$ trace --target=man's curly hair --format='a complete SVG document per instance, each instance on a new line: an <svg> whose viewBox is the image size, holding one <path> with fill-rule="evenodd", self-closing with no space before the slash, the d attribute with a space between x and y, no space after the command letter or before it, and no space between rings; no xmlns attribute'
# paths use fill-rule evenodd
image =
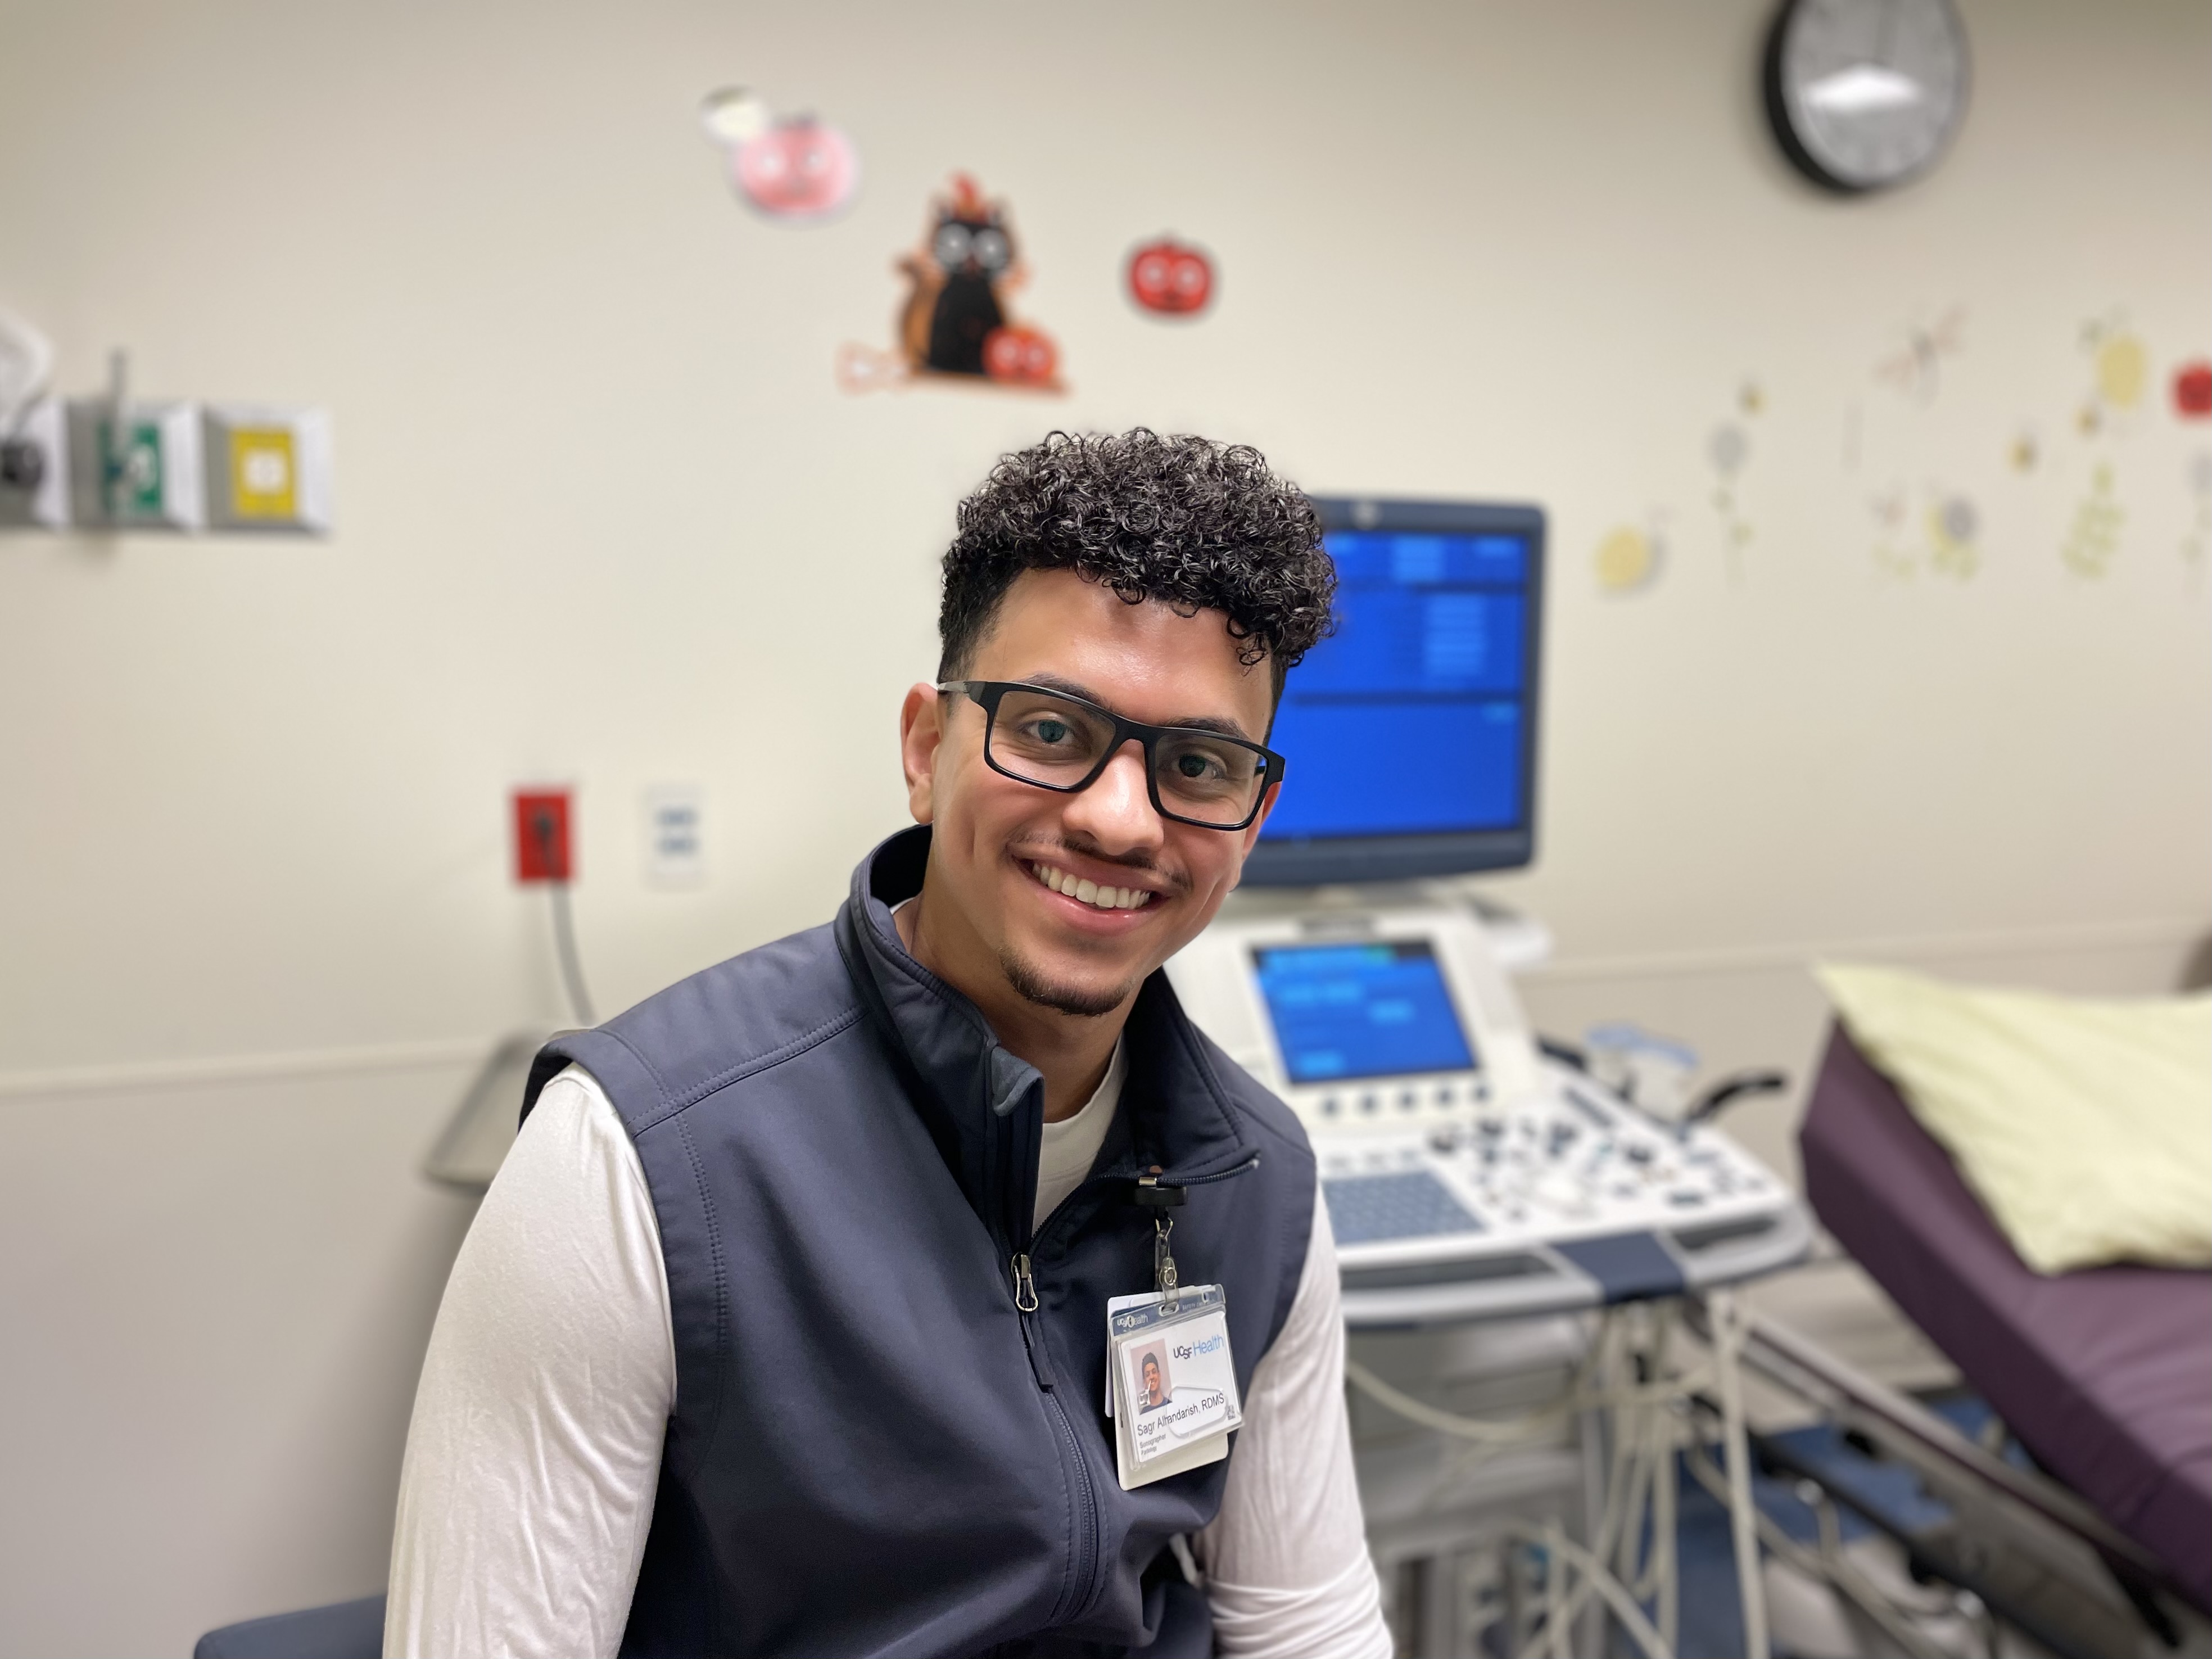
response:
<svg viewBox="0 0 2212 1659"><path fill-rule="evenodd" d="M1133 605L1158 599L1186 615L1218 610L1246 665L1268 661L1278 702L1286 673L1332 627L1331 602L1337 580L1316 513L1298 488L1273 474L1256 449L1186 435L1163 437L1141 427L1121 434L1052 433L1037 445L1006 455L957 510L957 534L943 558L940 680L958 678L990 628L1009 586L1024 570L1072 568Z"/></svg>

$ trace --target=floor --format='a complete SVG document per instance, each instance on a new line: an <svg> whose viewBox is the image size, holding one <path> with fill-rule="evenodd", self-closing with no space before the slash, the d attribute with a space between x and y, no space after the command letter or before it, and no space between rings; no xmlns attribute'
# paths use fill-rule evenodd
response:
<svg viewBox="0 0 2212 1659"><path fill-rule="evenodd" d="M1678 1649L1683 1659L1732 1659L1744 1651L1741 1601L1728 1512L1685 1470L1681 1476L1677 1546L1681 1613ZM1825 1485L1907 1523L1941 1518L1944 1510L1922 1491L1910 1470L1872 1462L1852 1449L1832 1425L1821 1425L1774 1436L1825 1475ZM1826 1589L1770 1559L1766 1583L1771 1644L1778 1659L1843 1659L1868 1651L1855 1642ZM1946 1650L1984 1659L1983 1634L1948 1605L1954 1600L1941 1586L1915 1587L1905 1570L1903 1553L1857 1513L1838 1504L1840 1534L1855 1562L1875 1581L1925 1611L1921 1626ZM1800 1543L1818 1544L1819 1521L1791 1479L1755 1475L1753 1490L1760 1509ZM1925 1401L1968 1436L1978 1436L1991 1419L1987 1405L1970 1395L1954 1393ZM2008 1633L2000 1649L2004 1659L2046 1659L2044 1650Z"/></svg>

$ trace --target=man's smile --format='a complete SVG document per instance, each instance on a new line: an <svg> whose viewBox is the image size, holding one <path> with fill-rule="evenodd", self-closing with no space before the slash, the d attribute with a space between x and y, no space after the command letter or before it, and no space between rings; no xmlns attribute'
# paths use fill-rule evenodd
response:
<svg viewBox="0 0 2212 1659"><path fill-rule="evenodd" d="M1024 859L1018 860L1033 878L1054 892L1102 911L1133 910L1143 908L1157 896L1154 890L1146 887L1109 884L1075 874L1048 862Z"/></svg>
<svg viewBox="0 0 2212 1659"><path fill-rule="evenodd" d="M1102 910L1132 910L1142 908L1156 896L1150 889L1102 884L1086 878L1079 878L1050 864L1024 861L1024 866L1037 881L1054 891Z"/></svg>

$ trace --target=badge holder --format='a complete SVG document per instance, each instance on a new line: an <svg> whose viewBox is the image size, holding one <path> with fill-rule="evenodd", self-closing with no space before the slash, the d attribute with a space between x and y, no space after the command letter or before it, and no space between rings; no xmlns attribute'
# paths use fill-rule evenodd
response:
<svg viewBox="0 0 2212 1659"><path fill-rule="evenodd" d="M1115 1419L1118 1476L1127 1491L1227 1457L1229 1433L1243 1422L1226 1325L1224 1290L1220 1285L1181 1287L1171 1249L1172 1210L1184 1203L1184 1188L1162 1186L1149 1175L1138 1182L1134 1201L1154 1212L1154 1291L1109 1299L1106 1413Z"/></svg>

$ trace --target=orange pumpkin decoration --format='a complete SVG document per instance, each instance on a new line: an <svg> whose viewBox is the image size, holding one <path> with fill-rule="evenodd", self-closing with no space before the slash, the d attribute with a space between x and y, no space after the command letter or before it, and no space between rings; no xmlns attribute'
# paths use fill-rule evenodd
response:
<svg viewBox="0 0 2212 1659"><path fill-rule="evenodd" d="M2201 418L2212 415L2212 362L2199 360L2185 365L2174 376L2173 394L2177 412L2185 418Z"/></svg>
<svg viewBox="0 0 2212 1659"><path fill-rule="evenodd" d="M1053 383L1057 365L1057 349L1050 337L1038 331L1024 326L1003 326L991 331L983 342L983 362L986 376L994 380L1024 386L1046 386Z"/></svg>
<svg viewBox="0 0 2212 1659"><path fill-rule="evenodd" d="M1202 311L1212 298L1215 277L1211 260L1203 250L1165 236L1134 248L1130 256L1127 271L1127 286L1133 301L1143 310L1165 315L1188 316Z"/></svg>

